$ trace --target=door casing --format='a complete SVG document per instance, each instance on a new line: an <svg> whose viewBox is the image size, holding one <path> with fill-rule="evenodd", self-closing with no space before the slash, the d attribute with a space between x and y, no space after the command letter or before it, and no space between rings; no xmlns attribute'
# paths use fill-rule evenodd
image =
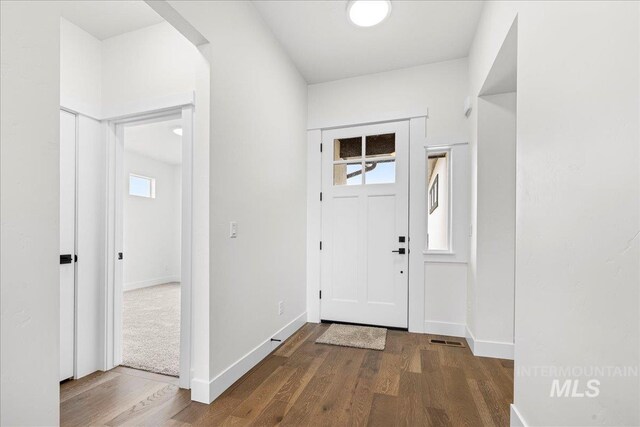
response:
<svg viewBox="0 0 640 427"><path fill-rule="evenodd" d="M123 158L124 154L124 126L163 121L178 118L182 119L182 165L181 260L181 292L179 384L181 388L189 389L191 384L192 286L192 213L194 104L188 104L128 116L123 118L110 120L107 124L108 159L107 230L107 285L105 291L105 311L106 315L105 328L105 369L112 369L122 362L122 318L123 264L118 258L118 253L123 252L123 199L125 190Z"/></svg>
<svg viewBox="0 0 640 427"><path fill-rule="evenodd" d="M410 184L416 179L423 179L424 168L426 167L424 156L424 147L427 143L427 127L428 113L422 115L410 116L390 114L381 121L376 116L369 120L334 123L322 128L311 128L307 130L307 296L307 318L309 322L320 323L320 293L321 266L319 246L322 233L321 206L319 195L322 190L321 181L321 154L322 132L331 129L406 120L409 121L409 228L408 242L410 274L409 279L408 330L415 333L425 333L425 291L422 247L416 246L416 237L426 231L420 218L412 218L412 201L424 196L418 187ZM414 236L413 243L410 236Z"/></svg>
<svg viewBox="0 0 640 427"><path fill-rule="evenodd" d="M77 195L78 161L77 157L78 147L78 118L77 114L61 109L60 114L61 127L60 146L60 177L61 181L60 226L61 255L71 255L71 262L67 264L61 264L60 279L61 288L60 297L60 380L77 377L77 271L75 259L77 251ZM63 181L72 181L67 189L66 196L73 199L68 207L63 204ZM73 141L68 141L65 145L65 139L73 137ZM73 123L61 123L68 120L73 120ZM70 279L73 283L63 283L69 281Z"/></svg>
<svg viewBox="0 0 640 427"><path fill-rule="evenodd" d="M323 150L321 163L322 189L321 216L322 220L321 281L320 316L322 320L349 322L400 328L408 328L408 287L409 265L408 261L409 201L409 123L406 119L392 122L354 126L322 131ZM366 135L386 134L393 132L396 136L394 182L389 184L364 184L353 186L333 186L333 141L337 138L362 137L363 157ZM333 281L328 277L336 273L339 258L334 257L343 245L333 240L344 234L334 230L341 223L331 214L340 207L352 206L348 209L355 216L353 224L344 232L352 231L357 236L343 243L354 242L353 251L346 251L356 257L352 261L353 266L346 269L355 276L346 282L354 283L353 287L348 286L350 296L338 297L332 293L338 289L330 285ZM377 234L368 229L370 222L380 215L386 218L384 224ZM380 282L379 274L389 274L388 281ZM404 254L391 254L399 248L405 250ZM370 264L373 262L386 267L381 270ZM404 242L398 241L400 236L404 237ZM371 297L372 291L379 296ZM373 278L372 267L376 272Z"/></svg>

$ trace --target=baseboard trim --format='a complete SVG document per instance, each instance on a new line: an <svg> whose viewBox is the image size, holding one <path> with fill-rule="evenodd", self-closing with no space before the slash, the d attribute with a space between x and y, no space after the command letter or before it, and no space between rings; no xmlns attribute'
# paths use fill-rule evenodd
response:
<svg viewBox="0 0 640 427"><path fill-rule="evenodd" d="M467 326L465 336L465 337L469 347L475 356L496 358L514 360L514 343L477 340Z"/></svg>
<svg viewBox="0 0 640 427"><path fill-rule="evenodd" d="M196 378L191 378L191 400L194 401L207 404L211 402L209 399L210 381Z"/></svg>
<svg viewBox="0 0 640 427"><path fill-rule="evenodd" d="M272 337L264 341L214 378L207 382L196 379L192 380L192 400L199 402L208 404L212 402L246 373L255 366L292 335L306 323L307 313L304 312L275 333ZM274 342L271 338L278 340Z"/></svg>
<svg viewBox="0 0 640 427"><path fill-rule="evenodd" d="M513 427L528 427L528 425L520 413L515 405L516 404L511 404L510 407L510 426Z"/></svg>
<svg viewBox="0 0 640 427"><path fill-rule="evenodd" d="M424 333L430 334L450 336L457 337L466 337L466 325L457 323L450 322L430 321L425 321L424 325Z"/></svg>
<svg viewBox="0 0 640 427"><path fill-rule="evenodd" d="M164 277L156 278L142 281L127 283L123 284L123 291L127 291L163 284L174 282L180 282L181 278L178 276L168 276Z"/></svg>

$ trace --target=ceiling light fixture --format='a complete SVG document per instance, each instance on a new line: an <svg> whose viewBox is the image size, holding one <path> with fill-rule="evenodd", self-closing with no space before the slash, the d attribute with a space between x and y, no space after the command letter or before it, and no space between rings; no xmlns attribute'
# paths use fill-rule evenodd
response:
<svg viewBox="0 0 640 427"><path fill-rule="evenodd" d="M390 0L350 0L347 4L347 14L351 22L356 25L362 27L369 27L374 26L382 22L390 15L391 9L391 4Z"/></svg>
<svg viewBox="0 0 640 427"><path fill-rule="evenodd" d="M173 129L173 133L174 133L179 136L181 136L183 135L183 131L181 127L177 127Z"/></svg>

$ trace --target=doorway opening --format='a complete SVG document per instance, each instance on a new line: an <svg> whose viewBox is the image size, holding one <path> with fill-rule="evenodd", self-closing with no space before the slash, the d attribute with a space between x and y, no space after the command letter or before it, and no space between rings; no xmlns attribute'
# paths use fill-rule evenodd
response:
<svg viewBox="0 0 640 427"><path fill-rule="evenodd" d="M109 122L110 136L109 170L112 174L111 187L112 200L109 204L109 270L112 274L108 284L108 292L114 297L108 298L107 323L107 364L109 368L123 366L178 377L180 388L190 388L191 250L191 217L193 118L193 105L190 104Z"/></svg>
<svg viewBox="0 0 640 427"><path fill-rule="evenodd" d="M124 127L124 189L122 193L123 255L120 261L123 265L122 300L122 366L179 377L180 343L181 234L182 181L182 133L181 118L168 119L155 122L140 124L136 123Z"/></svg>

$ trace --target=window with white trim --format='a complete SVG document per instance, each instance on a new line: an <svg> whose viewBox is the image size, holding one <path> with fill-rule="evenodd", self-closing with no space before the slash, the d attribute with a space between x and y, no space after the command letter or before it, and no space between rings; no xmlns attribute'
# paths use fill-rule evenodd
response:
<svg viewBox="0 0 640 427"><path fill-rule="evenodd" d="M434 253L450 252L451 248L451 225L450 186L451 176L450 172L451 150L446 150L438 151L428 150L427 155L427 176L426 181L427 201L426 205L427 223L427 251Z"/></svg>
<svg viewBox="0 0 640 427"><path fill-rule="evenodd" d="M139 197L155 199L155 179L153 178L135 174L130 173L129 176L129 195Z"/></svg>

